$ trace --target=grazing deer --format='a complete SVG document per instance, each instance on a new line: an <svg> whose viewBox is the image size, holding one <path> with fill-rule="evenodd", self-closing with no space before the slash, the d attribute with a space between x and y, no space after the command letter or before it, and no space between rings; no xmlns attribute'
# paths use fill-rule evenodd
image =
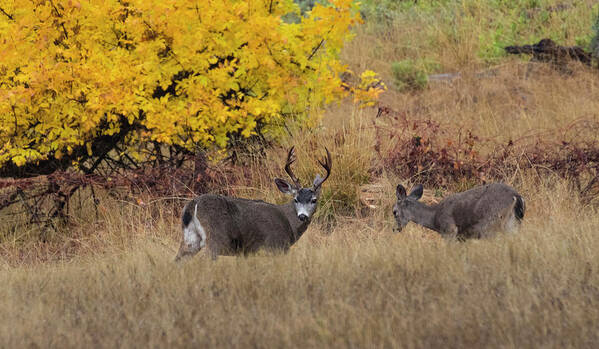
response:
<svg viewBox="0 0 599 349"><path fill-rule="evenodd" d="M406 195L406 190L400 183L396 189L397 201L393 209L393 213L397 222L399 231L411 221L440 233L443 237L460 239L489 237L500 231L516 232L525 213L525 206L524 199L511 187L505 184L493 183L474 188L464 192L454 194L446 198L436 205L429 206L418 201L422 197L423 187L420 183L414 187L409 195Z"/></svg>
<svg viewBox="0 0 599 349"><path fill-rule="evenodd" d="M285 169L293 184L276 177L275 182L280 191L293 196L293 200L283 205L276 205L262 201L206 194L195 198L185 206L182 216L183 238L175 260L177 261L186 256L193 256L206 246L212 258L216 259L218 255L235 255L252 253L261 248L286 252L302 235L309 225L316 208L322 185L330 175L332 162L330 152L326 149L326 158L318 161L326 172L325 178L317 174L311 188L303 188L291 169L292 163L296 160L294 146L289 150Z"/></svg>

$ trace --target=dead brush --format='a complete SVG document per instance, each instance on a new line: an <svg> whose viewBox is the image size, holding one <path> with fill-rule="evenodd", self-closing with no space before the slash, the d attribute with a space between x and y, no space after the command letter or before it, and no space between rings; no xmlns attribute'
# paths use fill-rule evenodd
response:
<svg viewBox="0 0 599 349"><path fill-rule="evenodd" d="M422 119L408 119L408 114L395 111L387 107L380 107L377 119L384 119L377 123L375 118L376 139L375 148L385 169L401 177L436 187L443 187L455 190L464 190L476 184L492 181L513 181L516 173L523 172L533 172L538 177L554 175L567 180L585 203L589 204L595 202L599 196L599 145L597 140L581 139L578 135L591 130L599 129L599 123L592 120L578 120L564 129L555 129L503 143L499 143L492 139L480 137L455 125L442 124L434 120Z"/></svg>
<svg viewBox="0 0 599 349"><path fill-rule="evenodd" d="M485 162L480 153L482 144L480 138L468 131L457 130L453 129L434 120L426 119L408 119L408 114L395 111L387 107L379 108L378 119L383 119L384 124L377 124L375 119L376 138L375 149L382 160L383 166L388 170L403 178L416 179L424 184L447 187L451 183L467 180L477 180L482 178ZM385 142L390 142L392 146L387 146L385 151L381 145Z"/></svg>

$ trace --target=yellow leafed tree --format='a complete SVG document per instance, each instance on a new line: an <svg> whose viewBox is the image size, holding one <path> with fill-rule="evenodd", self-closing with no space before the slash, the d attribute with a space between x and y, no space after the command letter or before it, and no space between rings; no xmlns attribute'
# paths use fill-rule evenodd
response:
<svg viewBox="0 0 599 349"><path fill-rule="evenodd" d="M337 58L345 40L351 38L350 28L361 20L353 0L332 0L329 6L316 6L305 16L299 15L298 7L290 0L204 0L200 1L114 0L101 1L53 0L2 0L0 6L0 176L13 176L17 173L47 173L77 164L89 170L95 158L114 151L136 159L149 156L148 144L155 148L164 145L185 149L217 147L225 148L232 136L248 137L257 132L272 132L289 116L307 121L310 110L344 97L347 91L338 76L346 69ZM376 98L381 89L365 88L356 95L367 102ZM289 14L294 14L300 20L284 21ZM367 80L373 80L372 73L366 72Z"/></svg>

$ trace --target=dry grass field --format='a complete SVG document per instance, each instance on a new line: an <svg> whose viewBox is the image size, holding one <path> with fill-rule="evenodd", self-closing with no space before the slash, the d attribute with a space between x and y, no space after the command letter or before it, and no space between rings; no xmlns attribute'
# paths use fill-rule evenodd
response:
<svg viewBox="0 0 599 349"><path fill-rule="evenodd" d="M306 182L319 169L315 160L327 146L333 156L332 176L326 183L315 221L287 255L258 254L247 257L221 257L215 263L201 253L183 264L173 263L180 236L179 212L192 193L175 199L140 197L135 203L103 198L95 210L90 201L74 214L71 224L41 240L35 227L0 228L0 347L357 347L426 347L562 347L593 348L599 341L599 217L595 201L582 198L571 180L549 170L535 167L512 170L499 178L515 187L526 198L527 210L520 233L460 243L442 240L437 234L412 224L396 235L391 211L396 183L410 186L422 178L404 178L384 164L396 144L376 131L394 126L390 117L377 117L377 108L358 109L349 100L325 110L320 127L311 130L291 129L293 136L283 140L282 147L267 149L265 159L255 160L236 173L229 165L215 164L212 171L223 174L223 185L213 191L282 203L286 198L276 190L272 178L283 175L284 148L294 144L299 149L296 174ZM390 87L379 102L411 120L433 120L449 133L446 140L467 129L481 138L480 153L491 153L493 145L515 141L526 144L542 141L598 142L599 82L597 70L575 65L573 74L566 75L540 64L532 66L514 57L502 58L498 64L486 65L476 56L477 42L465 32L454 42L439 28L435 45L418 42L419 35L431 35L430 18L412 19L405 27L393 26L383 36L368 28L357 29L357 35L343 53L344 59L354 71L369 67L379 72ZM424 91L402 93L393 89L389 63L427 50L446 72L460 72L461 77L451 82L431 83ZM426 188L425 200L436 201L438 197L482 183L480 178L469 178ZM573 28L573 32L590 29L591 18ZM585 13L578 7L573 8L576 14ZM491 69L493 74L478 74Z"/></svg>
<svg viewBox="0 0 599 349"><path fill-rule="evenodd" d="M92 235L103 243L82 240L81 256L58 262L1 267L0 279L0 336L3 347L117 347L190 347L490 347L594 347L599 339L599 243L596 238L599 220L594 209L581 207L562 183L547 181L522 188L530 205L525 225L519 234L490 240L455 243L443 241L430 232L412 225L402 234L392 234L389 228L380 228L368 218L340 220L332 230L316 223L287 255L259 255L246 258L221 257L216 263L201 255L181 265L173 264L176 226L169 217L154 217L148 209L128 210L114 214L120 221L107 220L105 227Z"/></svg>

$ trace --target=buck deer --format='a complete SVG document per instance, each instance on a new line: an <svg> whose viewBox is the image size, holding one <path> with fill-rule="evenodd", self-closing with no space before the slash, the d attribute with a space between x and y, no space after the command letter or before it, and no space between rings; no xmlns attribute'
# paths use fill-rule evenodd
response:
<svg viewBox="0 0 599 349"><path fill-rule="evenodd" d="M315 211L320 194L322 185L330 175L332 162L330 152L326 149L326 158L318 161L326 172L325 176L316 175L311 188L303 188L291 169L291 165L296 159L294 146L288 152L285 170L291 179L292 183L276 177L275 183L281 192L293 196L293 200L283 205L277 205L261 201L207 194L195 198L184 207L182 217L183 238L175 260L194 255L206 246L213 260L219 255L235 255L253 253L261 248L286 252L305 232Z"/></svg>
<svg viewBox="0 0 599 349"><path fill-rule="evenodd" d="M492 183L449 196L436 205L429 206L418 201L423 196L423 187L420 183L414 187L409 195L406 195L406 190L400 183L396 189L397 202L392 209L400 231L411 221L437 232L447 238L480 238L489 237L498 232L513 232L517 231L525 212L525 203L523 198L511 187L505 184Z"/></svg>

